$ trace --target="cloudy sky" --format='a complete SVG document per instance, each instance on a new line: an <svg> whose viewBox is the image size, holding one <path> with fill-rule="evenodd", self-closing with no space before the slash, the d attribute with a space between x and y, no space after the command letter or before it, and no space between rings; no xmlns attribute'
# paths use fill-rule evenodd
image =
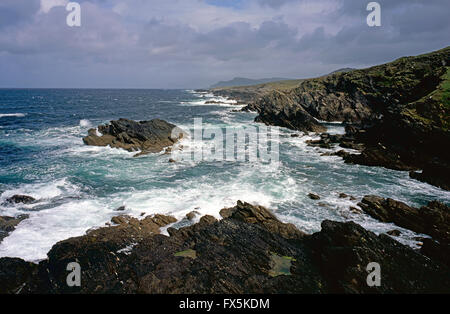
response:
<svg viewBox="0 0 450 314"><path fill-rule="evenodd" d="M302 78L317 76L344 67L364 67L389 61L405 55L414 55L449 46L450 32L450 0L379 0L382 12L382 27L368 27L366 23L368 0L79 0L81 7L81 27L69 27L66 23L66 0L0 0L0 87L181 88L195 88L206 87L220 80L227 80L237 76L253 78L274 77Z"/></svg>

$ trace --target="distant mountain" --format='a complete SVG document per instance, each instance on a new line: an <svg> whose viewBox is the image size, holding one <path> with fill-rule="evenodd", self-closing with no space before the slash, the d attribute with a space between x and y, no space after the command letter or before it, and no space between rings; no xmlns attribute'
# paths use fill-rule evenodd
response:
<svg viewBox="0 0 450 314"><path fill-rule="evenodd" d="M236 77L231 80L227 81L221 81L215 84L210 86L210 88L228 87L235 86L247 86L261 84L279 81L289 80L291 79L285 78L271 78L257 79L253 79L238 77Z"/></svg>

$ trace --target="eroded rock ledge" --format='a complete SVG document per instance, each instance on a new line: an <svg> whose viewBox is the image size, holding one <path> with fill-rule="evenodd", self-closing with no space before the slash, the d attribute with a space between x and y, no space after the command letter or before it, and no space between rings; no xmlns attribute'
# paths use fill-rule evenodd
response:
<svg viewBox="0 0 450 314"><path fill-rule="evenodd" d="M430 257L440 260L450 266L450 206L437 201L430 201L427 205L420 208L414 208L402 202L391 199L372 195L369 195L364 197L358 205L362 208L364 212L376 219L383 222L391 222L401 227L420 233L430 235L433 239L424 239L421 252Z"/></svg>
<svg viewBox="0 0 450 314"><path fill-rule="evenodd" d="M139 152L135 156L161 152L167 147L170 147L183 137L185 134L180 128L163 120L155 119L148 121L141 121L137 122L132 120L120 118L122 119L112 121L106 125L101 125L96 129L90 129L87 136L83 138L83 142L87 145L98 146L109 146L115 148L121 148L131 152Z"/></svg>
<svg viewBox="0 0 450 314"><path fill-rule="evenodd" d="M384 235L377 236L354 223L323 222L321 231L312 235L306 235L292 225L282 223L265 208L239 202L237 206L220 211L225 218L219 221L211 216L203 216L197 224L179 229L168 228L170 237L159 234L159 228L175 221L172 217L158 215L140 220L124 216L115 219L116 226L102 228L88 232L85 236L70 239L56 243L48 254L48 258L37 265L13 258L0 258L0 292L17 293L342 293L448 292L450 288L449 268L434 261ZM67 264L76 261L81 265L82 286L70 288L66 285ZM382 270L382 286L368 288L366 267L369 262L379 262Z"/></svg>

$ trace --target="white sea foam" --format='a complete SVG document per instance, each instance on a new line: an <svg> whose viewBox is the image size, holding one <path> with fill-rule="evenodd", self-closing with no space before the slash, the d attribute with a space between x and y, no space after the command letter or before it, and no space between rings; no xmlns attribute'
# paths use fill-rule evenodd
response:
<svg viewBox="0 0 450 314"><path fill-rule="evenodd" d="M80 124L79 122L80 127L84 128L88 128L92 126L92 124L89 120L85 119L80 120Z"/></svg>
<svg viewBox="0 0 450 314"><path fill-rule="evenodd" d="M22 113L12 113L10 114L0 114L0 118L5 117L24 117L28 114Z"/></svg>
<svg viewBox="0 0 450 314"><path fill-rule="evenodd" d="M356 207L357 201L339 198L339 193L344 192L359 199L366 194L374 194L392 197L416 206L411 200L411 195L437 196L444 201L450 202L450 193L409 178L408 173L379 168L345 164L338 156L320 156L320 152L329 151L307 145L305 141L320 138L315 134L291 137L292 132L283 128L277 129L282 160L278 167L259 163L239 162L232 164L222 161L212 162L210 157L213 141L192 141L188 138L183 139L174 149L177 162L168 164L168 156L150 155L135 159L132 153L119 149L83 145L81 138L91 123L87 120L81 120L78 126L49 129L37 132L20 132L20 142L29 145L41 145L53 148L56 157L70 158L82 164L83 170L97 178L132 183L102 197L81 192L81 187L70 183L69 178L53 180L47 183L30 184L7 190L0 195L0 202L15 194L28 194L40 200L39 204L0 207L1 214L13 216L25 212L31 214L0 245L0 256L14 256L33 261L44 258L53 244L68 237L83 235L89 228L102 226L117 214L114 209L125 204L126 214L141 218L141 213L150 214L160 213L173 215L179 220L194 209L203 215L208 214L219 218L219 211L224 207L233 206L240 200L265 206L273 210L282 221L294 223L300 229L310 233L319 231L321 222L326 219L341 221L352 220L377 233L399 228L403 233L397 240L413 246L415 233L387 224L381 223L363 214L356 214L350 211L350 206ZM203 122L203 128L250 125L254 116L249 115L247 121L240 122L230 109L239 107L223 99L223 104L210 104L221 108L212 108L211 114L218 118L220 123ZM207 100L222 99L203 92L196 101L183 104L187 106L205 105ZM192 151L203 150L206 155L206 161L192 161L190 155ZM343 126L336 124L328 127L331 134L343 132ZM311 192L320 194L322 200L314 201L306 196ZM187 124L178 126L187 131L193 127ZM45 208L35 212L35 207L46 203ZM180 151L176 148L182 145L186 146ZM343 149L337 146L334 150Z"/></svg>

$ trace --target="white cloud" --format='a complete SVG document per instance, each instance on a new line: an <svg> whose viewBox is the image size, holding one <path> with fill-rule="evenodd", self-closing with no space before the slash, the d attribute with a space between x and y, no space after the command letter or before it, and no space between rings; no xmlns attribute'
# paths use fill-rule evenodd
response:
<svg viewBox="0 0 450 314"><path fill-rule="evenodd" d="M67 0L40 0L40 13L48 13L53 7L62 6L66 6L69 1Z"/></svg>

